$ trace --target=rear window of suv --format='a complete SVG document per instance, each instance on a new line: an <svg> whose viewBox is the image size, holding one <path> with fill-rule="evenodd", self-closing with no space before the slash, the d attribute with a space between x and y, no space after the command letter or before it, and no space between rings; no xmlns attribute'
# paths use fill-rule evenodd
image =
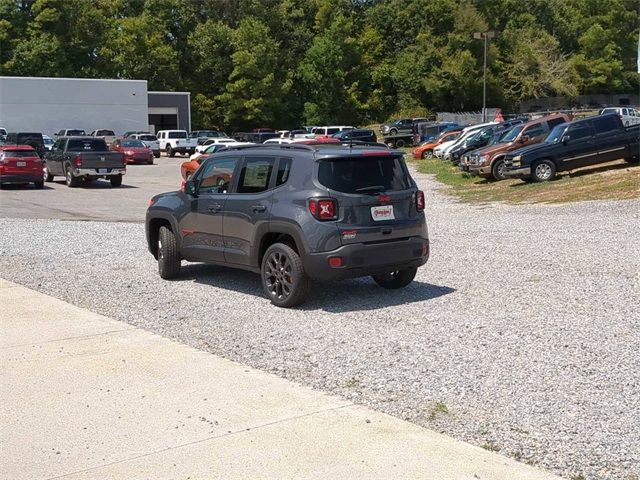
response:
<svg viewBox="0 0 640 480"><path fill-rule="evenodd" d="M318 173L318 179L321 184L332 190L345 193L374 193L380 191L396 191L410 188L411 183L402 158L390 156L363 156L346 158L328 159L319 162Z"/></svg>
<svg viewBox="0 0 640 480"><path fill-rule="evenodd" d="M185 132L169 132L168 137L168 138L175 139L183 139L187 138L187 133Z"/></svg>
<svg viewBox="0 0 640 480"><path fill-rule="evenodd" d="M33 150L5 150L0 152L0 156L3 156L5 158L23 158L36 157L37 153Z"/></svg>

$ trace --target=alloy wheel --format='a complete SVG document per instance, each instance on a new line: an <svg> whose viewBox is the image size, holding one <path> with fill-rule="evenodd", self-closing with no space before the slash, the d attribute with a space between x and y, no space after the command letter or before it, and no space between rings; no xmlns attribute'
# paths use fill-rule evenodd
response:
<svg viewBox="0 0 640 480"><path fill-rule="evenodd" d="M266 286L270 294L278 299L285 299L291 294L294 282L292 274L292 266L290 261L287 256L280 252L273 252L267 260L264 273Z"/></svg>
<svg viewBox="0 0 640 480"><path fill-rule="evenodd" d="M551 176L551 168L549 165L545 163L540 163L542 164L537 165L535 171L537 178L541 179L542 180L548 180Z"/></svg>

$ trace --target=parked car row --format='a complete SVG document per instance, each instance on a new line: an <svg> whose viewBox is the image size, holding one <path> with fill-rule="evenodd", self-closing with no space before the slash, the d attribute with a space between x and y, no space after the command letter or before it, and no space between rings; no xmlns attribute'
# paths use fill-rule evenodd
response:
<svg viewBox="0 0 640 480"><path fill-rule="evenodd" d="M43 188L45 182L52 182L56 176L63 176L68 187L77 187L82 183L90 182L100 178L108 179L113 187L119 187L126 172L126 164L127 154L121 151L111 151L103 138L87 136L58 136L51 150L41 156L33 146L25 144L15 144L7 143L0 146L0 185L33 183L36 189Z"/></svg>
<svg viewBox="0 0 640 480"><path fill-rule="evenodd" d="M538 182L552 180L558 172L619 159L637 161L640 154L640 124L626 126L618 111L572 121L567 114L554 114L525 122L514 120L506 122L482 124L444 133L437 139L415 148L412 153L415 158L429 158L433 156L452 162L462 170L484 178L498 180L514 178Z"/></svg>

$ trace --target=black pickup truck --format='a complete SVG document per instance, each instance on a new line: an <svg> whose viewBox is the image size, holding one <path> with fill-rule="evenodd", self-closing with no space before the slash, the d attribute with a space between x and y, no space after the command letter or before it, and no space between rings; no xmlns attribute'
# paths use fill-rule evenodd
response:
<svg viewBox="0 0 640 480"><path fill-rule="evenodd" d="M123 176L126 172L126 166L123 154L119 152L110 152L104 139L95 137L80 136L76 137L59 137L50 151L45 154L44 161L44 181L51 182L57 176L64 176L68 187L76 187L83 181L90 181L100 178L108 179L113 187L119 187L122 183Z"/></svg>
<svg viewBox="0 0 640 480"><path fill-rule="evenodd" d="M605 114L560 124L553 128L543 142L512 151L504 159L505 177L513 177L540 182L552 180L560 172L621 159L636 163L640 155L640 125L625 127L617 114Z"/></svg>

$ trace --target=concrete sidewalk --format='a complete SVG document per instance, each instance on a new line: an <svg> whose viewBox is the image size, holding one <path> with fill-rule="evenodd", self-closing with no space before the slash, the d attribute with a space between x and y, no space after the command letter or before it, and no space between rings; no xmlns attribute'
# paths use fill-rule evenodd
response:
<svg viewBox="0 0 640 480"><path fill-rule="evenodd" d="M352 403L186 346L0 279L0 476L15 480L65 478L79 479L276 478L359 479L555 479L560 478L502 456Z"/></svg>

